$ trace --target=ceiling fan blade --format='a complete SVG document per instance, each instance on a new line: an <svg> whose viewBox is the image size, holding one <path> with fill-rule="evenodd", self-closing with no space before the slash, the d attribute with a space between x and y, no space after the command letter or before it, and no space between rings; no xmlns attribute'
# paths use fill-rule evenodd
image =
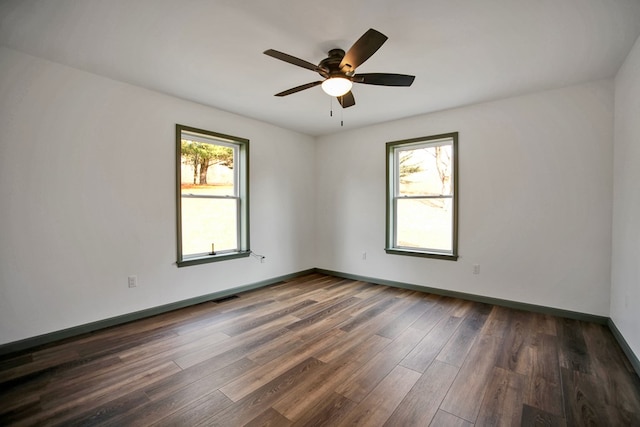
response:
<svg viewBox="0 0 640 427"><path fill-rule="evenodd" d="M307 89L314 87L318 85L322 84L322 81L315 81L317 82L313 82L298 86L284 91L276 94L274 96L282 97Z"/></svg>
<svg viewBox="0 0 640 427"><path fill-rule="evenodd" d="M328 74L328 70L327 70L309 62L290 55L273 49L270 49L263 52L264 54L283 61L294 65L324 74Z"/></svg>
<svg viewBox="0 0 640 427"><path fill-rule="evenodd" d="M364 35L359 38L347 52L343 58L339 66L340 70L346 73L354 70L363 63L377 51L385 42L388 38L383 34L373 29L369 29Z"/></svg>
<svg viewBox="0 0 640 427"><path fill-rule="evenodd" d="M416 76L400 74L380 73L365 73L363 74L357 74L353 76L353 81L357 83L387 86L405 86L403 87L411 86Z"/></svg>
<svg viewBox="0 0 640 427"><path fill-rule="evenodd" d="M355 105L355 99L353 93L350 91L344 95L340 96L337 97L338 100L340 104L343 108L347 108L352 106Z"/></svg>

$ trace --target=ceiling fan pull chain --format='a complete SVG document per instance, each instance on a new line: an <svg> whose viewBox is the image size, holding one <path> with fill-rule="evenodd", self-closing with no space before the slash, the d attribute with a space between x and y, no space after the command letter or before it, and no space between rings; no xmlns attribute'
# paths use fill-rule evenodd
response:
<svg viewBox="0 0 640 427"><path fill-rule="evenodd" d="M341 127L343 127L343 120L344 108L342 108L341 111Z"/></svg>
<svg viewBox="0 0 640 427"><path fill-rule="evenodd" d="M330 97L330 117L333 117L333 97Z"/></svg>

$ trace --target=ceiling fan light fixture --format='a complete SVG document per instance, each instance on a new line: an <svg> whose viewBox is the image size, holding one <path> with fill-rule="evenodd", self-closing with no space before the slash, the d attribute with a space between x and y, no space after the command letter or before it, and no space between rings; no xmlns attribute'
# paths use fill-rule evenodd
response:
<svg viewBox="0 0 640 427"><path fill-rule="evenodd" d="M342 96L349 92L352 87L352 81L346 78L340 77L333 77L325 80L322 84L322 88L324 92L331 96L337 97Z"/></svg>

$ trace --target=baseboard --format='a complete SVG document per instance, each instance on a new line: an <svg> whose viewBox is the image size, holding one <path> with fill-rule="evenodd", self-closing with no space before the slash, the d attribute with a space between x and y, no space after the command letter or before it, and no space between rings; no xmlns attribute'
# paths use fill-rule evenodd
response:
<svg viewBox="0 0 640 427"><path fill-rule="evenodd" d="M0 355L3 355L21 351L75 336L149 317L197 304L256 289L301 276L314 273L316 269L310 269L265 280L217 292L146 309L77 326L0 345Z"/></svg>
<svg viewBox="0 0 640 427"><path fill-rule="evenodd" d="M630 362L632 366L636 373L640 376L640 361L631 348L611 318L609 318L607 324L612 333Z"/></svg>
<svg viewBox="0 0 640 427"><path fill-rule="evenodd" d="M427 293L458 298L471 301L484 303L532 312L540 313L605 325L608 324L609 318L607 317L560 309L508 300L501 299L472 294L453 291L394 281L362 276L317 268L313 271L319 273L349 279L399 288L414 290Z"/></svg>

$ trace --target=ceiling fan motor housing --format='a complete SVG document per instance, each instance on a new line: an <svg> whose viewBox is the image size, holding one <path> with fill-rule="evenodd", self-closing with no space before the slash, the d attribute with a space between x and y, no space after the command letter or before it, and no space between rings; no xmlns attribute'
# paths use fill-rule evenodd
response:
<svg viewBox="0 0 640 427"><path fill-rule="evenodd" d="M319 68L321 68L329 70L328 77L332 77L350 75L342 72L339 66L341 62L345 55L345 51L341 49L337 48L329 51L328 53L328 57L322 60L319 64Z"/></svg>

